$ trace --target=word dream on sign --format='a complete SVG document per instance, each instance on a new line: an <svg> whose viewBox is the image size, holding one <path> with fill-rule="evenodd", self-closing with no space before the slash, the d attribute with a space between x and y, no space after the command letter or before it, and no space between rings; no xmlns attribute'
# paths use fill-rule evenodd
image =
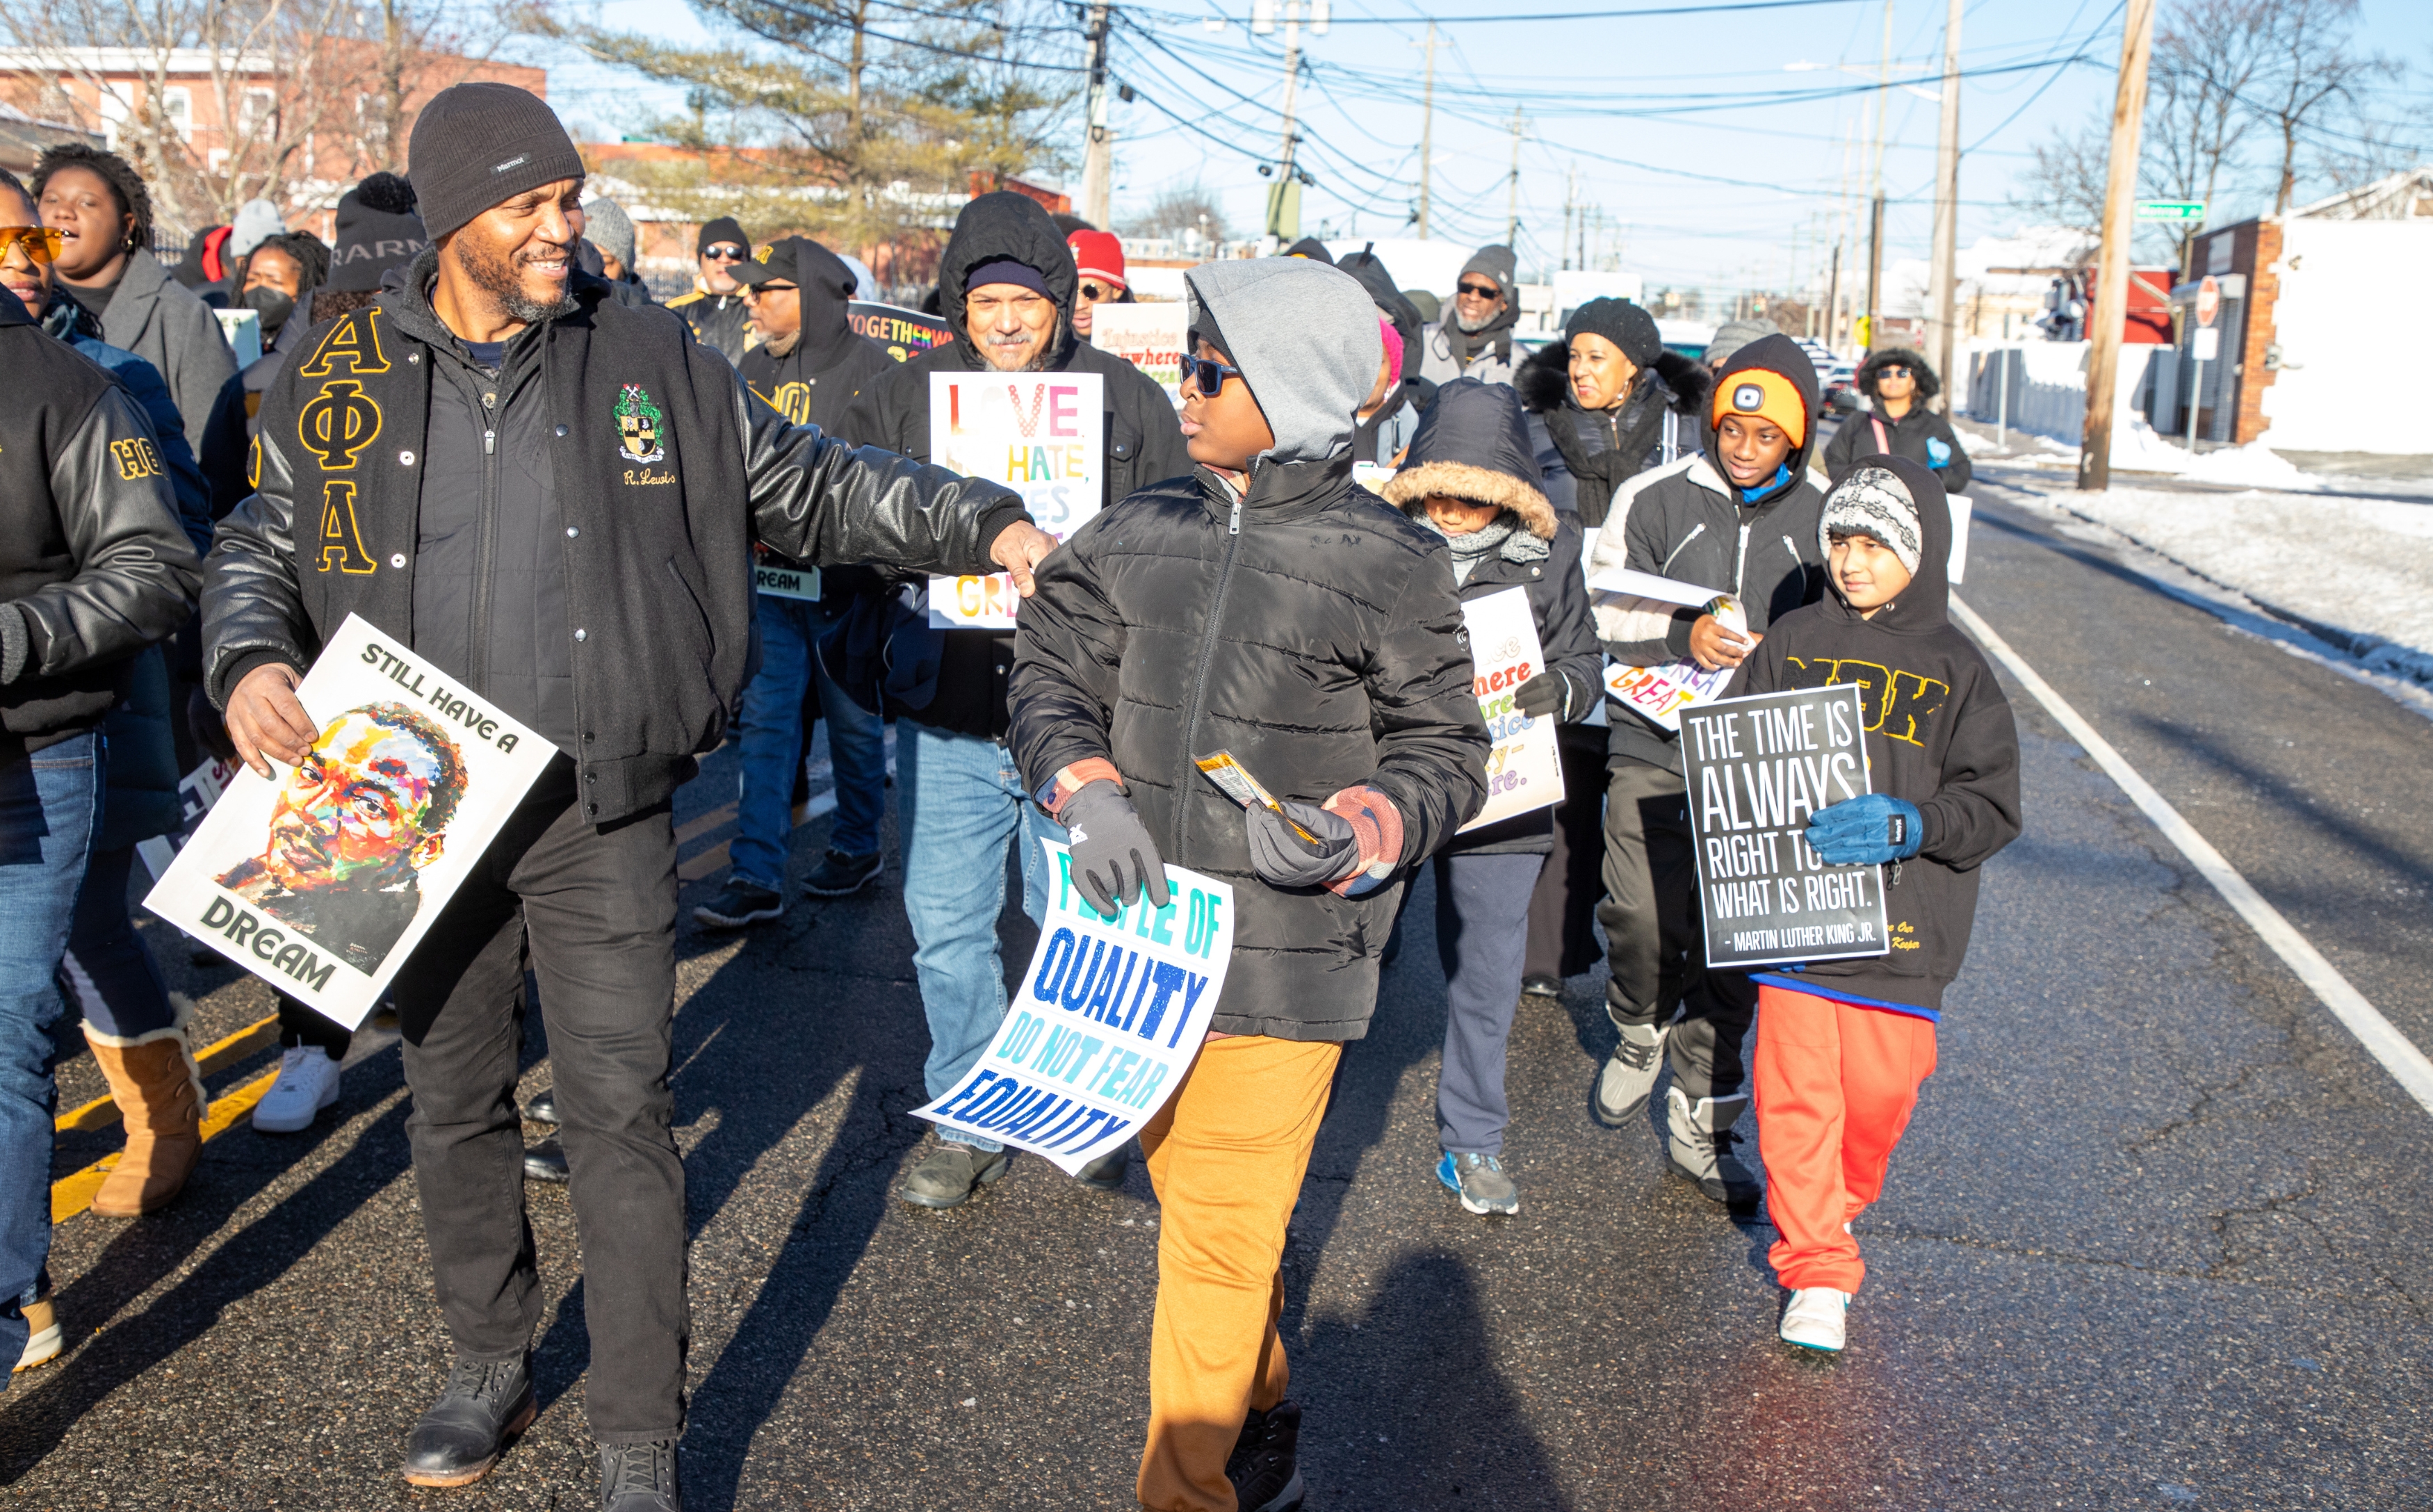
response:
<svg viewBox="0 0 2433 1512"><path fill-rule="evenodd" d="M1143 899L1111 916L1096 912L1073 880L1068 848L1043 839L1054 882L1040 942L997 1037L961 1082L914 1113L933 1122L1040 1154L1069 1173L1122 1145L1173 1096L1199 1052L1223 989L1234 935L1234 897L1229 885L1179 868L1167 867L1168 905L1161 909Z"/></svg>
<svg viewBox="0 0 2433 1512"><path fill-rule="evenodd" d="M1179 411L1182 404L1182 365L1188 336L1188 306L1180 302L1123 304L1099 303L1093 308L1091 341L1095 347L1122 358L1160 385Z"/></svg>
<svg viewBox="0 0 2433 1512"><path fill-rule="evenodd" d="M1102 376L1096 373L1014 374L993 372L929 373L930 461L960 475L999 483L1021 495L1036 524L1062 542L1099 511L1106 473ZM933 578L929 581L930 623L937 628L1014 629L1019 596L1008 573Z"/></svg>
<svg viewBox="0 0 2433 1512"><path fill-rule="evenodd" d="M1562 802L1564 793L1554 720L1524 714L1514 705L1514 694L1521 686L1544 670L1543 655L1525 587L1517 586L1462 603L1474 667L1474 690L1492 743L1486 766L1489 794L1479 814L1459 828L1463 833Z"/></svg>
<svg viewBox="0 0 2433 1512"><path fill-rule="evenodd" d="M1803 833L1815 811L1869 792L1861 689L1845 685L1723 700L1684 711L1681 748L1694 833L1709 967L1729 969L1888 954L1890 947L1880 866L1828 866L1807 843Z"/></svg>
<svg viewBox="0 0 2433 1512"><path fill-rule="evenodd" d="M553 757L557 748L493 706L461 690L452 676L351 614L327 642L295 694L320 732L304 759L271 780L241 768L144 901L146 909L313 1009L351 1028L361 1025Z"/></svg>

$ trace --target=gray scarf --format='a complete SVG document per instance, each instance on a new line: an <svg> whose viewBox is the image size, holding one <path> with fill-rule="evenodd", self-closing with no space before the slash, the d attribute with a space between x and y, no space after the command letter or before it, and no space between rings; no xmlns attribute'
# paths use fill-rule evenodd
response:
<svg viewBox="0 0 2433 1512"><path fill-rule="evenodd" d="M1421 522L1447 539L1457 586L1464 586L1478 563L1496 555L1517 562L1543 559L1550 553L1546 543L1520 527L1518 517L1505 509L1481 529L1459 535L1447 535L1424 510L1417 515Z"/></svg>

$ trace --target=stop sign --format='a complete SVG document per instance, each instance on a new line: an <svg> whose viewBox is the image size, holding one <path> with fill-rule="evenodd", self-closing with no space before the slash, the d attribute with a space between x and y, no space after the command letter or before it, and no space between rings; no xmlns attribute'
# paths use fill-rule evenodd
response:
<svg viewBox="0 0 2433 1512"><path fill-rule="evenodd" d="M2218 280L2209 276L2202 280L2195 302L2196 320L2201 327L2212 327L2217 317L2221 297Z"/></svg>

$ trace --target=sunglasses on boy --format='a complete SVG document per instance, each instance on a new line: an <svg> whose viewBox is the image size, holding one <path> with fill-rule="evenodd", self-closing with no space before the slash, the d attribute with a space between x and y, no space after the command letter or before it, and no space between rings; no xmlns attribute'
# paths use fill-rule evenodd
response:
<svg viewBox="0 0 2433 1512"><path fill-rule="evenodd" d="M1203 397L1215 397L1219 393L1227 376L1243 377L1242 370L1212 359L1186 356L1181 361L1184 379Z"/></svg>
<svg viewBox="0 0 2433 1512"><path fill-rule="evenodd" d="M748 255L747 249L737 245L721 243L706 247L702 255L710 260L725 262L740 262Z"/></svg>
<svg viewBox="0 0 2433 1512"><path fill-rule="evenodd" d="M32 263L44 264L54 262L63 246L64 233L59 229L42 226L0 226L0 258L4 258L22 245Z"/></svg>
<svg viewBox="0 0 2433 1512"><path fill-rule="evenodd" d="M1118 297L1120 291L1116 288L1088 281L1080 284L1080 294L1094 302L1109 301Z"/></svg>

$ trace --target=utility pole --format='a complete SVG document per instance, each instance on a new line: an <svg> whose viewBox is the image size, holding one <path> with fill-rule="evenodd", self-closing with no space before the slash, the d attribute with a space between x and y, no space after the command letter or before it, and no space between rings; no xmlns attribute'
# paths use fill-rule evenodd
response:
<svg viewBox="0 0 2433 1512"><path fill-rule="evenodd" d="M1268 234L1283 241L1298 236L1300 197L1297 166L1296 102L1302 20L1306 14L1314 35L1324 35L1328 32L1330 0L1255 0L1251 30L1255 33L1270 33L1275 29L1277 7L1281 4L1285 36L1285 78L1282 140L1275 182L1268 195Z"/></svg>
<svg viewBox="0 0 2433 1512"><path fill-rule="evenodd" d="M1837 235L1833 246L1825 315L1824 339L1829 348L1838 346L1838 325L1842 288L1842 263L1843 239Z"/></svg>
<svg viewBox="0 0 2433 1512"><path fill-rule="evenodd" d="M1569 269L1572 240L1572 227L1576 191L1576 169L1575 164L1567 174L1563 230L1557 245L1558 263L1562 269Z"/></svg>
<svg viewBox="0 0 2433 1512"><path fill-rule="evenodd" d="M1512 177L1510 186L1504 192L1504 246L1510 246L1514 237L1521 234L1521 107L1515 105L1512 109Z"/></svg>
<svg viewBox="0 0 2433 1512"><path fill-rule="evenodd" d="M1882 226L1884 212L1883 163L1888 127L1888 107L1891 44L1893 40L1894 0L1886 0L1881 45L1871 196L1870 263L1867 284L1866 346L1873 347L1879 338L1879 308L1883 257Z"/></svg>
<svg viewBox="0 0 2433 1512"><path fill-rule="evenodd" d="M2155 0L2127 0L2124 38L2111 130L2106 192L2097 290L2092 304L2085 409L2077 486L2085 492L2108 489L2110 439L2118 353L2125 319L2136 169L2152 42Z"/></svg>
<svg viewBox="0 0 2433 1512"><path fill-rule="evenodd" d="M1938 147L1938 166L1929 310L1928 348L1948 394L1953 388L1954 313L1956 295L1956 226L1958 207L1960 76L1959 59L1964 0L1948 0Z"/></svg>
<svg viewBox="0 0 2433 1512"><path fill-rule="evenodd" d="M1420 147L1419 222L1420 240L1428 240L1430 232L1434 62L1438 46L1436 25L1432 19L1428 25L1425 42L1409 44L1422 49L1424 54L1423 110L1422 130Z"/></svg>
<svg viewBox="0 0 2433 1512"><path fill-rule="evenodd" d="M1111 7L1103 0L1095 0L1089 7L1086 37L1088 49L1087 122L1081 185L1081 216L1102 230L1109 227L1114 129L1108 125L1107 62Z"/></svg>

